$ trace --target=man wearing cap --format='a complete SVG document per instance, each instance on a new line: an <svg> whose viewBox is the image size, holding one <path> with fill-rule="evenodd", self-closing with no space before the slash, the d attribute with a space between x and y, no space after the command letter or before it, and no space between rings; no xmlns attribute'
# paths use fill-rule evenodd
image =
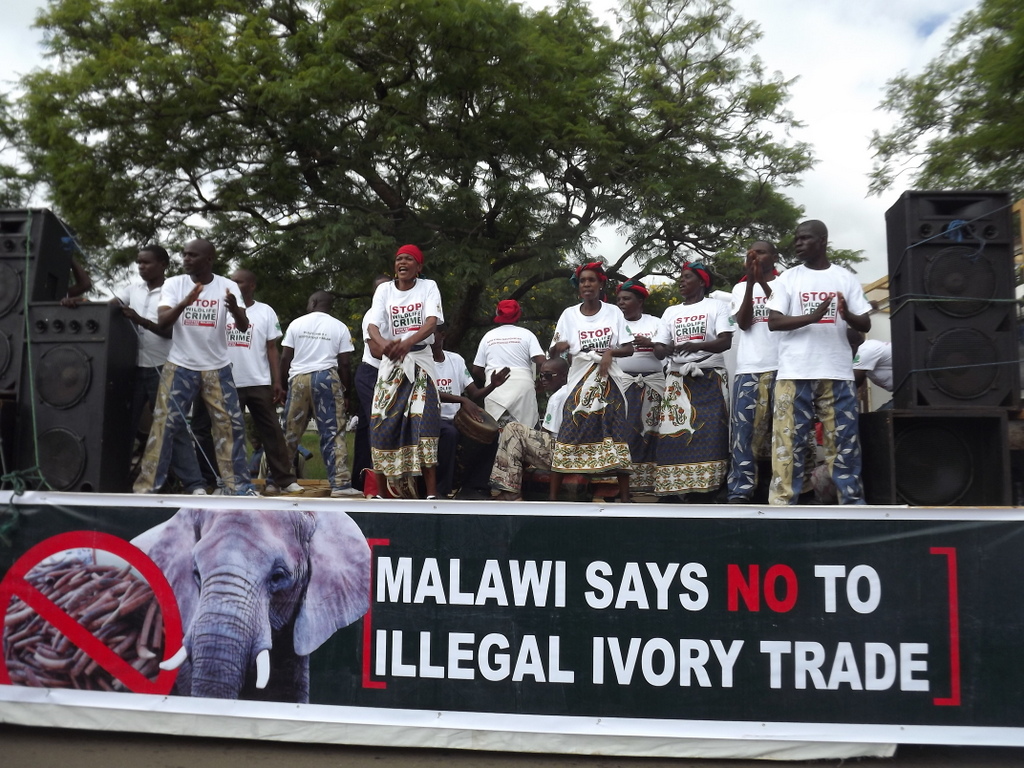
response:
<svg viewBox="0 0 1024 768"><path fill-rule="evenodd" d="M537 422L539 415L535 387L534 366L540 366L545 360L544 352L535 335L529 330L516 325L523 313L517 301L508 299L498 302L494 319L497 326L485 334L481 340L473 364L472 373L478 385L482 386L492 374L505 368L510 370L509 378L503 386L489 394L485 400L485 410L501 425L511 421L530 426Z"/></svg>

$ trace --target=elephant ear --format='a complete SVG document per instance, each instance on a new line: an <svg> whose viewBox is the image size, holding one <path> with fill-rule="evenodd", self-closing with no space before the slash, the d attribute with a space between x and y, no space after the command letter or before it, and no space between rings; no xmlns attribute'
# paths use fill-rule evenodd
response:
<svg viewBox="0 0 1024 768"><path fill-rule="evenodd" d="M182 509L169 520L139 535L132 542L149 556L161 570L171 586L177 601L183 625L186 633L190 625L198 602L199 591L193 576L193 549L199 537L204 515L203 510Z"/></svg>
<svg viewBox="0 0 1024 768"><path fill-rule="evenodd" d="M345 512L324 510L316 512L316 525L310 541L310 575L305 597L296 617L294 635L294 648L297 655L305 657L321 645L339 629L352 623L365 614L369 608L370 582L370 550L365 537L354 521Z"/></svg>

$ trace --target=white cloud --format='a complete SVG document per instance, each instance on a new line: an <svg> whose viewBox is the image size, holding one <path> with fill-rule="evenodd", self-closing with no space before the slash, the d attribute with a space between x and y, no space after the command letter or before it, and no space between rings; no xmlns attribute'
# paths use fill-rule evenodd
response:
<svg viewBox="0 0 1024 768"><path fill-rule="evenodd" d="M806 217L822 219L828 226L834 247L863 250L868 261L857 270L865 283L887 273L884 212L900 197L902 187L878 197L867 197L868 175L873 164L868 143L873 130L885 130L893 124L893 115L877 110L887 81L903 71L918 72L939 53L955 22L977 3L966 0L863 0L857 4L836 0L819 0L812 4L797 4L784 0L733 0L739 14L758 23L764 36L755 49L770 70L779 70L786 78L799 77L791 89L790 109L806 125L798 137L813 144L818 164L789 195L806 210Z"/></svg>

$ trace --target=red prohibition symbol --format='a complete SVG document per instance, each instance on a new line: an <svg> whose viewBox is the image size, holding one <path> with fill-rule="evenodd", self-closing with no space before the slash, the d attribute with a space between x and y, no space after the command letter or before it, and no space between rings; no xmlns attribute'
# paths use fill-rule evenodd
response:
<svg viewBox="0 0 1024 768"><path fill-rule="evenodd" d="M183 636L180 613L171 587L161 570L146 554L125 540L109 534L91 531L74 531L48 538L28 550L14 563L0 584L0 613L5 612L13 597L17 597L101 667L122 683L128 691L136 693L169 694L177 674L176 670L161 670L156 679L151 680L139 672L76 619L71 616L26 580L27 574L38 564L59 552L76 549L100 550L115 555L137 570L150 587L162 614L164 633L164 648L180 648ZM12 684L5 657L0 665L0 684Z"/></svg>

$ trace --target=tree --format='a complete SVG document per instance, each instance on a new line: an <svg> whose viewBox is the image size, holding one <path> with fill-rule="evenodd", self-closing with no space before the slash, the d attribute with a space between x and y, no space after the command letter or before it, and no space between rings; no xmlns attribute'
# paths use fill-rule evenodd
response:
<svg viewBox="0 0 1024 768"><path fill-rule="evenodd" d="M21 208L26 206L31 196L32 182L31 177L27 170L21 166L17 148L20 143L20 126L15 114L13 103L6 94L0 93L0 160L0 208Z"/></svg>
<svg viewBox="0 0 1024 768"><path fill-rule="evenodd" d="M904 171L909 170L915 186L926 189L967 188L1024 190L1024 55L1024 6L1014 0L982 0L978 8L964 15L938 57L927 65L923 73L914 77L904 73L889 82L882 108L898 115L899 123L888 133L875 132L871 144L877 157L869 190L876 195L890 188Z"/></svg>
<svg viewBox="0 0 1024 768"><path fill-rule="evenodd" d="M630 0L622 6L620 37L596 22L584 0L565 0L552 9L532 12L506 0L221 0L55 0L40 19L55 66L26 77L23 107L29 157L52 191L55 205L87 245L101 250L112 265L125 264L139 243L152 239L181 244L202 224L227 258L263 275L261 295L286 319L300 313L309 292L324 286L365 306L374 274L388 269L397 244L415 241L427 254L427 272L441 283L450 338L457 343L471 328L488 325L495 300L509 296L535 303L534 316L547 316L574 300L565 278L570 264L586 256L598 224L619 227L629 240L623 253L603 254L614 272L654 273L682 253L712 256L730 244L791 231L799 212L780 191L810 165L809 149L788 136L797 123L784 108L787 82L746 53L759 33L720 0Z"/></svg>

